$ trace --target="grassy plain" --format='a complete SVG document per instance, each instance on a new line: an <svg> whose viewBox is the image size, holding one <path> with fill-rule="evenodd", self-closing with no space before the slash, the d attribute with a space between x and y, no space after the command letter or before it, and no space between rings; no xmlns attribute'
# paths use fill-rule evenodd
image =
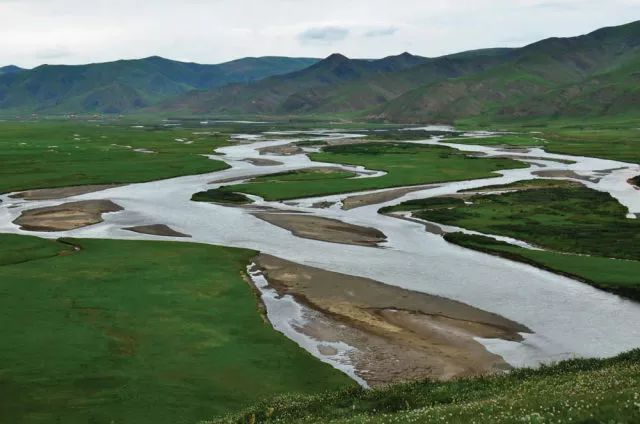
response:
<svg viewBox="0 0 640 424"><path fill-rule="evenodd" d="M640 383L640 349L609 359L576 359L537 369L519 369L503 375L443 382L428 381L394 386L378 390L353 389L344 391L336 391L314 396L288 396L261 402L242 413L221 418L210 423L322 423L326 424L397 423L431 423L526 424L575 422L582 423L637 423L640 419L639 397Z"/></svg>
<svg viewBox="0 0 640 424"><path fill-rule="evenodd" d="M522 191L499 194L476 195L468 199L472 204L466 204L461 199L444 197L416 200L381 210L382 213L404 210L412 211L414 216L433 222L452 225L489 234L508 236L532 243L550 251L537 251L519 248L482 237L468 236L462 234L448 235L446 239L461 245L529 263L561 273L570 275L599 287L640 299L640 221L626 218L626 209L608 194L596 191L575 183L559 181L531 180L492 189L518 188Z"/></svg>
<svg viewBox="0 0 640 424"><path fill-rule="evenodd" d="M0 315L3 328L3 342L0 346L0 422L13 423L190 423L241 408L276 393L310 393L349 386L353 384L346 376L317 360L272 328L259 314L258 299L242 275L255 251L184 243L135 241L77 240L52 241L17 235L0 235Z"/></svg>
<svg viewBox="0 0 640 424"><path fill-rule="evenodd" d="M38 122L0 122L0 193L25 189L46 188L93 184L141 182L179 176L217 171L228 167L225 163L208 159L203 154L212 154L214 149L227 144L227 135L185 128L166 127L161 124L136 128L132 124L118 123L100 123L85 121L43 121Z"/></svg>
<svg viewBox="0 0 640 424"><path fill-rule="evenodd" d="M310 154L314 161L353 165L362 165L371 170L380 170L388 173L384 176L369 178L353 178L353 173L343 172L336 173L316 172L296 172L257 178L247 183L234 186L234 191L258 195L268 200L281 200L403 186L491 177L494 171L528 166L520 162L508 159L489 159L469 157L458 151L442 146L429 146L401 143L372 142L363 144L341 145L326 147L319 153Z"/></svg>
<svg viewBox="0 0 640 424"><path fill-rule="evenodd" d="M625 259L640 259L640 221L626 218L627 210L608 194L567 182L564 186L559 186L552 188L543 188L491 195L478 195L471 198L472 205L461 203L452 209L433 208L429 206L430 202L442 202L438 199L426 199L423 205L424 209L413 213L417 217L440 223L453 225L486 233L503 235L519 239L557 251Z"/></svg>
<svg viewBox="0 0 640 424"><path fill-rule="evenodd" d="M520 147L541 147L548 152L582 156L596 157L634 163L640 163L640 129L636 118L625 119L621 118L594 118L587 121L581 120L573 120L515 121L495 126L480 125L487 129L512 131L516 134L498 138L493 137L485 138L469 139L463 142L474 144L484 144L489 145L502 144ZM479 128L477 121L471 121L461 122L462 127L472 129Z"/></svg>

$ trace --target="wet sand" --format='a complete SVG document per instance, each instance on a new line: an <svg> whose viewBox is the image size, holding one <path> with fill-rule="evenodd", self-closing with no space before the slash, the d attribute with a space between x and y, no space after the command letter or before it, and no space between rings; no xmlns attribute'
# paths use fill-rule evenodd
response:
<svg viewBox="0 0 640 424"><path fill-rule="evenodd" d="M494 158L501 158L517 160L535 160L555 162L559 163L568 164L575 164L575 161L560 159L551 158L547 158L536 156L509 155L501 155L497 156L494 156Z"/></svg>
<svg viewBox="0 0 640 424"><path fill-rule="evenodd" d="M385 235L377 229L349 224L341 221L309 215L282 213L253 213L256 217L272 224L290 231L293 234L298 237L335 243L365 246L376 246L387 238Z"/></svg>
<svg viewBox="0 0 640 424"><path fill-rule="evenodd" d="M320 318L309 321L300 331L326 343L342 341L358 349L350 352L350 359L356 368L356 373L372 386L380 386L398 382L427 378L442 379L493 373L509 369L508 364L500 357L487 351L474 337L493 338L515 341L523 340L519 332L531 332L526 327L497 315L445 298L414 292L367 279L327 271L294 263L261 253L255 263L262 269L270 285L281 295L291 295L299 302L320 313ZM325 354L330 355L329 346Z"/></svg>
<svg viewBox="0 0 640 424"><path fill-rule="evenodd" d="M332 207L336 202L326 201L321 201L319 202L314 203L310 206L313 208L320 209L324 209Z"/></svg>
<svg viewBox="0 0 640 424"><path fill-rule="evenodd" d="M122 228L125 230L143 234L159 236L177 237L181 237L190 238L192 235L185 234L174 230L168 226L163 224L155 224L151 225Z"/></svg>
<svg viewBox="0 0 640 424"><path fill-rule="evenodd" d="M348 197L342 201L342 210L348 210L364 206L387 202L401 197L409 193L426 189L439 187L437 185L426 185L420 186L402 188L367 194Z"/></svg>
<svg viewBox="0 0 640 424"><path fill-rule="evenodd" d="M274 155L289 156L304 153L304 151L301 147L291 144L285 144L287 145L282 145L266 147L262 148L258 150L261 155L270 155L268 154Z"/></svg>
<svg viewBox="0 0 640 424"><path fill-rule="evenodd" d="M536 171L531 174L542 177L557 178L570 178L575 179L592 182L598 182L600 178L582 176L573 171L569 170L551 170L547 171Z"/></svg>
<svg viewBox="0 0 640 424"><path fill-rule="evenodd" d="M68 187L45 189L39 189L29 190L17 193L10 196L12 198L18 198L28 200L50 200L61 199L84 194L91 193L108 189L122 186L122 184L109 184L105 185L89 185Z"/></svg>
<svg viewBox="0 0 640 424"><path fill-rule="evenodd" d="M32 231L66 231L84 227L103 222L102 215L104 213L121 211L123 208L116 204L108 200L89 200L85 201L73 202L51 207L39 208L25 211L13 222L25 230Z"/></svg>
<svg viewBox="0 0 640 424"><path fill-rule="evenodd" d="M256 166L276 166L281 165L284 163L273 160L257 158L247 158L249 159L245 159L245 161L252 164Z"/></svg>

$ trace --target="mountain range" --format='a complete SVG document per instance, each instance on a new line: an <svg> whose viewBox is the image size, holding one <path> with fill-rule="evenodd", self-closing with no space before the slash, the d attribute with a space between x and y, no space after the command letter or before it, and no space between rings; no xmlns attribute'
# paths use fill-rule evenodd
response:
<svg viewBox="0 0 640 424"><path fill-rule="evenodd" d="M27 111L47 113L78 112L125 113L139 110L172 115L223 116L237 115L284 116L304 115L323 116L342 116L398 122L452 122L459 119L478 117L489 120L585 116L637 115L640 111L640 20L624 25L600 29L585 35L567 38L550 38L519 48L496 48L470 51L434 58L421 57L405 53L380 59L351 59L336 53L322 60L303 58L247 58L219 65L202 65L172 61L156 57L139 60L77 66L43 66L30 70L9 67L0 69L0 111Z"/></svg>
<svg viewBox="0 0 640 424"><path fill-rule="evenodd" d="M122 113L146 107L195 89L209 89L231 83L246 83L273 75L289 73L315 64L319 59L278 57L245 58L217 65L208 65L180 62L155 56L136 60L122 60L113 62L83 65L43 65L31 70L25 70L12 66L0 68L0 111L55 113Z"/></svg>

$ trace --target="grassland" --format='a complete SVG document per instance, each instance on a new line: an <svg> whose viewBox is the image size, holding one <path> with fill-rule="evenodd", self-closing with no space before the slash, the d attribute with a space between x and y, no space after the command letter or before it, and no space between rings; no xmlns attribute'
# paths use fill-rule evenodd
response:
<svg viewBox="0 0 640 424"><path fill-rule="evenodd" d="M499 376L443 382L428 381L394 386L384 389L367 391L359 389L331 392L313 396L288 396L261 402L241 414L221 418L210 423L322 423L326 424L397 423L427 423L438 422L468 424L564 423L568 422L589 423L637 423L640 419L640 349L609 359L576 359L537 369L521 369Z"/></svg>
<svg viewBox="0 0 640 424"><path fill-rule="evenodd" d="M212 154L214 149L228 143L225 135L211 133L205 134L191 129L154 126L135 128L131 124L115 123L94 123L86 121L48 121L44 122L0 122L0 193L25 189L46 188L93 184L141 182L186 175L217 171L228 167L224 162L210 160L202 155Z"/></svg>
<svg viewBox="0 0 640 424"><path fill-rule="evenodd" d="M447 239L461 245L530 263L564 274L573 276L601 288L622 293L640 300L640 221L625 218L627 210L608 194L589 189L579 184L559 181L547 182L532 180L501 188L519 188L523 190L501 194L476 195L469 198L470 205L457 198L432 198L413 201L391 208L386 208L380 212L405 210L412 211L414 216L433 222L452 225L484 233L507 236L526 241L550 251L536 251L519 248L483 238L460 235L448 235Z"/></svg>
<svg viewBox="0 0 640 424"><path fill-rule="evenodd" d="M567 183L564 187L544 188L492 195L478 195L471 198L472 205L461 204L453 209L431 208L428 204L431 199L426 199L423 210L413 213L417 217L440 223L453 225L485 233L503 235L519 239L557 251L625 259L640 259L640 221L625 218L627 210L608 194L590 189L583 186Z"/></svg>
<svg viewBox="0 0 640 424"><path fill-rule="evenodd" d="M0 345L0 422L16 424L25 423L195 423L202 419L236 410L276 393L310 393L350 386L351 382L347 377L312 357L261 319L255 294L241 276L255 251L183 243L93 240L73 240L53 241L14 235L0 235L0 314L3 327L3 341Z"/></svg>
<svg viewBox="0 0 640 424"><path fill-rule="evenodd" d="M234 191L258 195L268 200L281 200L394 187L490 177L498 170L526 167L523 163L508 159L490 159L469 157L463 153L443 146L429 146L401 143L389 143L374 142L361 144L332 146L324 148L321 152L309 155L315 161L354 165L362 165L371 170L380 170L388 173L384 176L369 178L353 178L353 174L348 172L331 173L314 171L310 172L296 172L257 178L247 183L234 186Z"/></svg>
<svg viewBox="0 0 640 424"><path fill-rule="evenodd" d="M586 123L582 120L578 121L564 120L554 121L514 122L495 127L483 125L486 129L501 129L518 133L501 137L475 138L461 141L472 144L490 145L503 144L518 147L542 147L547 152L582 156L595 157L633 163L640 163L640 130L637 124L637 119L608 118L604 119L591 119ZM477 129L475 121L461 122L462 127ZM455 142L462 142L457 138Z"/></svg>

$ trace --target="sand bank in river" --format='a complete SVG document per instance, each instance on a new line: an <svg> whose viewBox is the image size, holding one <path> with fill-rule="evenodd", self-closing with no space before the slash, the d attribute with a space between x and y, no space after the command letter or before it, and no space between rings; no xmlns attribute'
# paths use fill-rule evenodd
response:
<svg viewBox="0 0 640 424"><path fill-rule="evenodd" d="M274 166L281 165L284 163L277 161L268 159L256 158L249 158L244 160L244 161L256 166Z"/></svg>
<svg viewBox="0 0 640 424"><path fill-rule="evenodd" d="M598 182L600 178L583 176L573 171L569 170L549 170L547 171L538 171L532 172L532 174L540 177L553 178L569 178L593 182Z"/></svg>
<svg viewBox="0 0 640 424"><path fill-rule="evenodd" d="M391 201L401 197L409 193L426 189L439 187L436 185L425 185L423 186L419 186L402 188L360 195L352 196L348 197L342 201L342 209L347 210L354 209L359 207Z"/></svg>
<svg viewBox="0 0 640 424"><path fill-rule="evenodd" d="M163 224L155 224L151 225L139 226L123 228L126 230L134 232L143 234L159 236L178 237L191 237L190 235L178 232L174 230L168 226Z"/></svg>
<svg viewBox="0 0 640 424"><path fill-rule="evenodd" d="M13 222L25 230L32 231L66 231L80 228L102 222L102 214L104 213L120 211L124 209L116 204L108 200L89 200L87 201L71 202L56 206L33 209L25 211Z"/></svg>
<svg viewBox="0 0 640 424"><path fill-rule="evenodd" d="M304 153L304 150L300 147L293 144L287 144L285 145L281 145L266 147L258 149L261 155L276 155L287 156L299 154Z"/></svg>
<svg viewBox="0 0 640 424"><path fill-rule="evenodd" d="M256 217L277 226L288 230L298 237L330 242L336 243L367 246L376 246L387 238L385 235L377 229L350 224L337 220L310 215L283 213L253 213Z"/></svg>
<svg viewBox="0 0 640 424"><path fill-rule="evenodd" d="M267 255L259 255L255 262L263 271L271 287L281 295L291 295L301 303L320 313L321 318L310 321L300 330L314 338L328 343L342 341L357 349L349 354L359 376L373 387L403 381L427 378L448 379L456 377L492 373L510 368L502 358L487 351L474 337L497 338L514 341L521 341L520 332L531 332L526 327L497 315L448 299L394 287L373 280L331 272L294 263ZM328 345L325 355L332 354Z"/></svg>
<svg viewBox="0 0 640 424"><path fill-rule="evenodd" d="M60 199L90 193L121 186L123 184L110 184L106 185L88 185L68 187L45 189L39 189L29 190L17 193L10 196L12 198L19 198L27 200L47 200Z"/></svg>

